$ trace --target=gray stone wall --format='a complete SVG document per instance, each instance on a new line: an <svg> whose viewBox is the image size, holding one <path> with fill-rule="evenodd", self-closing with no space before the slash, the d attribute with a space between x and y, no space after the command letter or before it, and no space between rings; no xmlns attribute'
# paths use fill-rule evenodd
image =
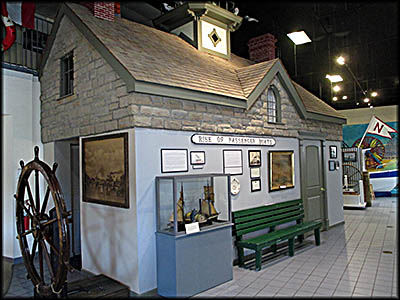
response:
<svg viewBox="0 0 400 300"><path fill-rule="evenodd" d="M274 79L272 83L276 86L280 93L282 109L282 124L271 124L266 121L266 92L261 95L252 108L248 110L198 102L138 93L127 93L125 84L108 64L66 17L61 22L57 36L41 77L41 111L42 139L43 143L74 137L103 133L126 128L141 127L205 132L210 133L227 133L276 136L297 137L299 131L313 131L319 133L326 133L329 140L342 140L342 126L330 123L301 119L278 80ZM60 99L60 58L71 50L74 50L74 94Z"/></svg>

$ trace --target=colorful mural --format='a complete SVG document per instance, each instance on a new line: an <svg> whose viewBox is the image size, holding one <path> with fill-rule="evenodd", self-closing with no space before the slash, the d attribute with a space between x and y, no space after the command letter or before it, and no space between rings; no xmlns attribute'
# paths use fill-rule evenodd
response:
<svg viewBox="0 0 400 300"><path fill-rule="evenodd" d="M386 171L398 169L398 153L397 149L398 141L398 133L391 133L392 139L387 138L373 134L367 134L362 143L362 148L371 148L371 150L366 152L366 167L369 172ZM361 139L369 124L358 124L356 125L347 125L343 126L343 142L345 147L351 147L358 146ZM386 124L398 131L398 122L387 122Z"/></svg>

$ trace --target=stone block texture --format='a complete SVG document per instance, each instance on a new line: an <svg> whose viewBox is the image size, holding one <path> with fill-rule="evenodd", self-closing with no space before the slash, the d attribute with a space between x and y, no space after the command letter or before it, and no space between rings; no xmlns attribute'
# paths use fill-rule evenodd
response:
<svg viewBox="0 0 400 300"><path fill-rule="evenodd" d="M74 26L66 16L61 21L58 33L41 76L41 135L43 143L69 138L104 133L129 128L140 127L201 132L206 133L224 133L231 134L271 136L298 137L298 131L312 131L318 133L326 133L328 140L342 140L342 126L337 124L301 119L283 87L277 78L271 82L279 91L282 108L282 123L278 124L268 123L266 116L266 90L259 98L250 109L244 109L140 93L127 93L125 82L114 72L112 68ZM73 50L74 70L74 94L60 99L60 57Z"/></svg>

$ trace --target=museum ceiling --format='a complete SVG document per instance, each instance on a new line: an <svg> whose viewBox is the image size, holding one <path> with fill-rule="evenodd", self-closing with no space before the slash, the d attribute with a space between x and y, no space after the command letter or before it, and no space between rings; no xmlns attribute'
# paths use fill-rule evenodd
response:
<svg viewBox="0 0 400 300"><path fill-rule="evenodd" d="M231 34L232 52L245 58L249 58L247 43L249 39L267 33L273 34L277 40L277 55L282 61L292 79L336 109L345 109L374 106L394 105L398 103L399 93L398 58L398 2L288 2L216 1L216 5L233 10L239 8L239 16L249 16L259 21L250 22L244 19L239 29ZM121 13L123 17L151 26L151 21L165 11L163 3L173 6L179 5L179 1L149 1L147 2L121 2ZM287 37L287 33L304 30L313 42L296 46L297 77L295 73L294 43ZM37 2L37 11L45 16L54 17L58 5L51 2ZM337 74L342 76L343 81L338 83L341 88L340 92L334 92L330 82L325 76ZM340 54L346 58L347 67L337 64L335 60ZM369 97L372 90L378 93L378 97ZM369 104L362 101L366 96L370 99ZM333 96L337 96L337 101L332 100Z"/></svg>

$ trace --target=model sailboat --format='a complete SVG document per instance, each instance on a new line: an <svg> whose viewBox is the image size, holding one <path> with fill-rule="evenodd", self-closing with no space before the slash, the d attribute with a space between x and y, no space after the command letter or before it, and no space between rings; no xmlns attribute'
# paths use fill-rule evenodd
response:
<svg viewBox="0 0 400 300"><path fill-rule="evenodd" d="M177 203L177 222L180 223L184 223L184 217L183 219L184 213L184 202L183 187L183 183L181 186L180 196L179 199ZM170 217L169 220L170 224L173 224L174 222L174 212L173 212Z"/></svg>
<svg viewBox="0 0 400 300"><path fill-rule="evenodd" d="M215 203L214 197L213 186L210 186L207 181L207 184L204 188L204 199L200 199L200 213L206 216L207 219L210 220L217 218L219 213L216 210L214 206L214 201Z"/></svg>

